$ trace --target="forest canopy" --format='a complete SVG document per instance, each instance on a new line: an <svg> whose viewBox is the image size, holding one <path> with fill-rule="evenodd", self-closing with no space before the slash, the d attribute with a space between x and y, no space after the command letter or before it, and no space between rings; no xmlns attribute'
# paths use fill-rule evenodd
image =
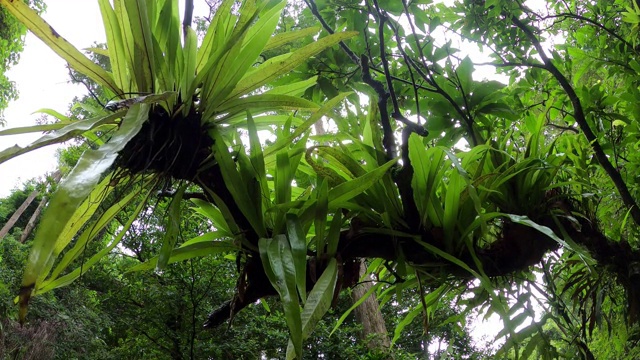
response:
<svg viewBox="0 0 640 360"><path fill-rule="evenodd" d="M211 312L203 325L214 330L263 298L278 298L289 334L282 344L288 359L303 358L305 342L342 293L361 283L369 285L347 313L369 296L384 306L405 306L390 343L397 343L405 327L422 320L424 334L433 325L455 323L460 329L475 312L499 316L505 328L495 337L502 342L495 358L634 358L638 353L640 310L639 186L640 86L639 3L626 1L552 1L306 0L302 1L256 0L209 2L212 13L193 19L193 1L185 0L182 14L177 0L98 0L108 42L85 53L72 46L23 1L0 0L1 5L66 61L91 93L66 114L49 111L55 122L0 131L0 136L45 131L40 139L25 147L15 146L0 152L0 163L50 144L74 142L80 154L52 192L34 235L19 291L19 319L28 322L27 309L32 297L65 288L119 251L135 260L116 274L169 274L190 261L222 261L235 270L235 281L220 282L234 291ZM203 266L202 278L213 268Z"/></svg>

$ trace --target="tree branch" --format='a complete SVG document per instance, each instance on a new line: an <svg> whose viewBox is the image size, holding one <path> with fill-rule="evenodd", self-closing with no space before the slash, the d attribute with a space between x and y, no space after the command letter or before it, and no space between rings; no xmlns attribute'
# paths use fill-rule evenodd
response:
<svg viewBox="0 0 640 360"><path fill-rule="evenodd" d="M567 79L559 70L547 56L540 42L531 29L516 17L511 15L511 19L514 25L524 32L527 37L533 44L542 59L546 69L553 75L567 94L574 108L574 117L591 146L599 163L611 179L619 193L624 203L630 211L635 223L640 226L640 209L635 201L622 177L615 167L609 162L608 158L598 140L596 136L590 128L587 121L579 98L575 91Z"/></svg>
<svg viewBox="0 0 640 360"><path fill-rule="evenodd" d="M185 0L185 11L183 21L183 35L186 40L187 29L191 27L194 7L193 0Z"/></svg>

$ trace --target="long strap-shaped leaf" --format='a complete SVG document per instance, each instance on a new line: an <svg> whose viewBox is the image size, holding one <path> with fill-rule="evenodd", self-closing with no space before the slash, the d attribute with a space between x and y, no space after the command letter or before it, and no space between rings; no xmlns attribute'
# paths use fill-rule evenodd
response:
<svg viewBox="0 0 640 360"><path fill-rule="evenodd" d="M308 338L314 328L331 306L333 296L337 277L338 267L335 259L331 259L328 264L325 270L314 286L305 304L301 315L302 327L302 340ZM295 350L293 342L289 339L286 355L286 359L295 359Z"/></svg>
<svg viewBox="0 0 640 360"><path fill-rule="evenodd" d="M278 293L283 304L286 322L288 326L293 347L298 358L302 360L302 323L299 300L296 290L296 271L293 261L293 257L289 243L285 235L277 235L271 239L260 238L259 243L259 248L261 260L266 273L271 283Z"/></svg>
<svg viewBox="0 0 640 360"><path fill-rule="evenodd" d="M143 195L139 202L139 204L130 216L127 222L110 244L91 257L88 261L84 262L77 268L63 276L59 277L52 275L51 279L44 282L33 293L41 294L54 289L68 285L85 273L101 259L111 252L122 240L134 221L138 218L138 214L141 212L145 205L153 187L148 187L148 189L141 189ZM132 197L140 195L141 191L135 191L131 193Z"/></svg>
<svg viewBox="0 0 640 360"><path fill-rule="evenodd" d="M266 62L253 72L239 81L235 88L226 98L233 99L241 95L246 94L256 89L274 79L292 70L310 58L323 50L351 37L355 36L359 33L352 31L332 34L306 46L295 52L286 56L285 58L279 57L273 58Z"/></svg>
<svg viewBox="0 0 640 360"><path fill-rule="evenodd" d="M43 215L40 225L35 237L26 267L20 291L20 317L22 322L26 315L27 305L40 274L57 256L60 251L55 249L58 237L64 230L76 209L85 199L100 179L102 175L114 162L118 153L140 130L144 122L148 119L149 105L145 104L134 104L127 113L119 130L115 132L110 141L98 149L86 151L81 157L76 166L60 185L52 198L49 206Z"/></svg>
<svg viewBox="0 0 640 360"><path fill-rule="evenodd" d="M114 94L119 95L123 93L121 89L117 86L111 74L107 72L84 55L60 35L43 19L23 1L0 0L1 4L33 33L44 42L55 52L66 61L68 62L71 67L110 90Z"/></svg>
<svg viewBox="0 0 640 360"><path fill-rule="evenodd" d="M260 236L265 236L267 232L263 220L263 215L261 211L257 209L251 198L247 189L247 185L243 182L225 142L218 128L213 128L210 133L214 141L213 152L214 156L220 167L224 182L241 212L247 219L256 233Z"/></svg>
<svg viewBox="0 0 640 360"><path fill-rule="evenodd" d="M147 1L143 0L125 0L124 3L129 23L125 24L121 22L121 26L126 27L131 30L125 32L124 45L132 47L133 58L134 62L133 64L134 77L136 80L138 91L148 93L154 92L154 70L155 65L153 59L154 55L151 28L149 22L149 16L147 12ZM127 38L130 34L131 38Z"/></svg>
<svg viewBox="0 0 640 360"><path fill-rule="evenodd" d="M21 147L17 145L0 151L0 164L12 158L39 148L53 144L64 142L102 125L113 123L124 115L126 111L120 111L116 113L108 115L79 121L68 124L62 128L51 133L47 134L25 147ZM32 132L38 130L43 130L40 126L26 128L10 129L9 130L19 131L18 133ZM9 135L12 133L8 131L7 133L2 132L0 135Z"/></svg>
<svg viewBox="0 0 640 360"><path fill-rule="evenodd" d="M177 241L180 232L181 208L181 204L184 193L188 186L184 184L179 187L169 206L167 222L165 226L165 234L163 238L162 244L156 265L156 270L162 270L167 265L173 249Z"/></svg>
<svg viewBox="0 0 640 360"><path fill-rule="evenodd" d="M216 240L220 238L219 234L214 232L206 234L208 239L202 241L185 244L175 249L173 249L167 263L170 264L187 260L194 258L201 258L210 255L228 253L239 250L232 240ZM150 270L155 268L158 262L159 256L155 256L147 261L137 265L127 270L127 272L142 271Z"/></svg>
<svg viewBox="0 0 640 360"><path fill-rule="evenodd" d="M132 91L125 56L123 41L118 20L109 0L99 0L99 4L102 16L106 34L110 65L117 84L123 91L130 92Z"/></svg>

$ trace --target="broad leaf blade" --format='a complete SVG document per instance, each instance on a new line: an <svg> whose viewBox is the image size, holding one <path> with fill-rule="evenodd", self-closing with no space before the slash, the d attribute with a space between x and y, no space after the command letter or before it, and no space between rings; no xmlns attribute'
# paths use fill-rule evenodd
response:
<svg viewBox="0 0 640 360"><path fill-rule="evenodd" d="M343 32L332 34L302 48L286 57L285 59L278 57L272 61L268 61L240 81L232 92L228 96L228 98L234 98L250 92L295 68L310 58L323 50L351 37L356 36L359 32Z"/></svg>
<svg viewBox="0 0 640 360"><path fill-rule="evenodd" d="M0 0L0 5L2 5L31 31L61 57L68 62L71 67L83 74L87 75L90 79L107 88L114 94L119 95L124 92L118 87L110 73L107 72L88 58L62 37L43 19L23 1Z"/></svg>
<svg viewBox="0 0 640 360"><path fill-rule="evenodd" d="M27 305L40 274L45 270L58 254L54 252L58 236L64 230L76 209L85 199L97 183L104 172L109 169L115 160L119 151L137 134L148 117L149 111L149 104L135 104L130 108L119 129L113 135L109 142L96 150L89 150L84 153L73 170L61 183L53 196L47 209L44 213L34 240L23 278L20 293L20 319L24 321Z"/></svg>
<svg viewBox="0 0 640 360"><path fill-rule="evenodd" d="M334 294L337 277L338 269L336 260L332 258L321 276L318 280L309 294L308 298L301 315L302 323L302 335L303 341L309 337L314 328L331 306L332 299ZM289 341L286 354L286 359L294 359L295 354L293 343Z"/></svg>
<svg viewBox="0 0 640 360"><path fill-rule="evenodd" d="M0 164L12 158L42 147L66 141L105 124L111 124L124 115L127 111L120 111L113 114L79 121L68 124L62 128L51 133L45 135L25 147L15 145L0 152ZM25 131L27 129L21 128Z"/></svg>
<svg viewBox="0 0 640 360"><path fill-rule="evenodd" d="M167 224L165 228L165 233L156 266L156 270L162 270L167 265L171 255L171 253L176 243L180 231L181 213L181 204L184 193L188 185L184 184L177 191L173 197L169 206Z"/></svg>
<svg viewBox="0 0 640 360"><path fill-rule="evenodd" d="M306 301L306 277L307 255L307 250L306 237L303 231L298 218L295 214L287 214L286 222L287 226L287 235L291 248L296 274L296 283L298 290L298 292L304 304Z"/></svg>

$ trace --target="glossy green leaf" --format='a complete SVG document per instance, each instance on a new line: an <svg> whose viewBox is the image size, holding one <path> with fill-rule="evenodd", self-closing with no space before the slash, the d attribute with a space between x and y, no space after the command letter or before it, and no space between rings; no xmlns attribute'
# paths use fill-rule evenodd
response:
<svg viewBox="0 0 640 360"><path fill-rule="evenodd" d="M285 316L294 350L297 357L302 359L302 324L300 306L296 289L296 272L290 245L285 235L277 235L272 239L261 241L261 256L263 263L267 260L269 272L264 266L271 283L278 292L283 305ZM264 254L266 246L266 260Z"/></svg>
<svg viewBox="0 0 640 360"><path fill-rule="evenodd" d="M308 338L315 327L322 317L330 308L334 293L337 278L338 268L336 260L332 258L329 262L326 268L310 292L301 315L302 323L302 341ZM295 352L293 342L289 341L286 354L286 359L291 359L295 358Z"/></svg>
<svg viewBox="0 0 640 360"><path fill-rule="evenodd" d="M342 41L357 35L357 32L341 32L323 38L296 51L285 58L279 57L269 60L248 75L241 79L233 91L229 94L228 98L234 98L249 93L279 76L284 74L295 68L310 58L326 48L333 46Z"/></svg>
<svg viewBox="0 0 640 360"><path fill-rule="evenodd" d="M68 124L62 128L45 135L32 143L24 147L22 147L15 145L0 152L0 164L10 159L23 154L42 147L66 141L105 124L113 124L124 115L127 113L123 110L113 114L79 121Z"/></svg>
<svg viewBox="0 0 640 360"><path fill-rule="evenodd" d="M188 185L182 184L178 189L174 195L168 208L168 216L161 247L156 265L156 270L162 270L167 265L174 247L177 241L180 232L181 218L181 207L182 199Z"/></svg>
<svg viewBox="0 0 640 360"><path fill-rule="evenodd" d="M116 215L122 212L123 208L132 202L141 193L142 189L140 186L137 190L132 191L106 210L95 223L89 225L75 241L73 247L67 251L51 273L48 280L42 283L43 288L47 282L51 282L51 279L57 279L60 274L75 260L86 250L87 244L91 241L114 220ZM77 225L69 226L56 241L56 248L53 253L61 253L73 239L74 235L80 230L80 226L85 223L81 220L88 220L87 215L91 216L98 207L87 203L92 201L95 203L96 199L88 200L86 204L79 206L90 213L82 216L73 216L71 221L76 220ZM45 269L40 276L39 280L48 275L48 269Z"/></svg>
<svg viewBox="0 0 640 360"><path fill-rule="evenodd" d="M288 137L277 140L275 144L265 149L264 156L267 157L273 154L289 145L297 138L309 129L315 123L334 109L337 105L339 103L345 99L350 93L343 93L325 102L322 107L313 113L303 124L296 128L294 132L290 135Z"/></svg>
<svg viewBox="0 0 640 360"><path fill-rule="evenodd" d="M305 233L304 233L298 218L295 214L287 214L286 219L287 235L290 245L294 264L296 272L296 285L301 299L303 303L306 303L307 292L306 281L307 253L307 246Z"/></svg>
<svg viewBox="0 0 640 360"><path fill-rule="evenodd" d="M283 32L272 36L264 47L263 51L266 51L277 48L283 45L290 43L308 36L312 36L318 33L322 29L317 26L315 27L310 27L299 30L289 31Z"/></svg>
<svg viewBox="0 0 640 360"><path fill-rule="evenodd" d="M238 250L238 247L229 240L216 240L212 239L207 241L200 241L187 245L182 246L173 250L167 264L170 264L196 258L201 258L209 255L233 252ZM156 256L146 261L127 270L128 272L152 270L156 268L158 256Z"/></svg>
<svg viewBox="0 0 640 360"><path fill-rule="evenodd" d="M121 31L119 22L109 0L98 0L105 30L109 55L109 61L116 84L124 91L127 92L131 91L128 73L128 68L126 62Z"/></svg>
<svg viewBox="0 0 640 360"><path fill-rule="evenodd" d="M110 90L114 94L119 95L123 92L116 84L112 76L98 65L94 63L55 31L52 27L24 2L20 1L4 0L0 0L0 5L4 6L7 10L29 29L34 34L62 58L73 68L81 73L86 75L94 81Z"/></svg>
<svg viewBox="0 0 640 360"><path fill-rule="evenodd" d="M336 204L345 202L361 194L382 178L397 161L399 159L394 159L360 177L343 183L330 190L328 195L330 208L336 206Z"/></svg>
<svg viewBox="0 0 640 360"><path fill-rule="evenodd" d="M301 96L309 88L315 85L319 76L313 76L308 79L296 82L289 83L272 88L264 93L273 95L280 94L278 95Z"/></svg>
<svg viewBox="0 0 640 360"><path fill-rule="evenodd" d="M30 126L26 127L19 127L11 128L4 130L0 131L0 136L15 135L31 133L38 132L46 132L58 130L68 125L68 123L58 122L58 123L39 125Z"/></svg>
<svg viewBox="0 0 640 360"><path fill-rule="evenodd" d="M180 84L180 90L182 99L192 99L193 93L191 92L194 79L196 75L197 47L197 36L196 31L189 27L187 30L183 52L184 57L183 66L183 71ZM190 111L191 101L186 101L183 113L186 117Z"/></svg>
<svg viewBox="0 0 640 360"><path fill-rule="evenodd" d="M110 253L121 241L146 204L151 188L150 187L139 201L138 205L130 215L128 220L119 231L117 235L112 240L110 244L99 251L86 261L81 264L81 266L66 274L64 276L58 277L59 272L54 271L50 279L43 282L39 288L34 291L34 294L41 294L54 289L69 285L89 270L99 261ZM63 259L57 268L64 269L70 264ZM77 245L73 248L83 249L85 245L79 247ZM140 195L140 192L132 192L133 195ZM60 266L65 263L67 265Z"/></svg>
<svg viewBox="0 0 640 360"><path fill-rule="evenodd" d="M59 252L54 252L59 234L63 232L78 206L83 202L100 179L103 173L109 169L115 160L119 151L137 134L148 117L149 111L149 104L135 104L130 108L122 122L121 126L113 135L110 141L96 150L87 150L80 158L77 165L71 172L59 185L44 213L34 240L24 274L20 292L20 316L23 321L26 314L26 309L32 290L36 287L36 283L44 269L58 256Z"/></svg>
<svg viewBox="0 0 640 360"><path fill-rule="evenodd" d="M221 169L221 172L225 183L232 195L237 205L247 219L251 224L254 230L261 237L266 236L266 230L262 218L263 215L251 200L234 162L222 137L218 131L215 129L210 132L214 141L213 154Z"/></svg>
<svg viewBox="0 0 640 360"><path fill-rule="evenodd" d="M253 95L240 98L227 102L216 109L221 113L226 113L230 116L250 110L255 114L266 111L272 111L278 109L290 110L307 109L316 109L320 107L312 102L295 96L275 94L261 94L257 95ZM221 121L216 118L216 122Z"/></svg>

